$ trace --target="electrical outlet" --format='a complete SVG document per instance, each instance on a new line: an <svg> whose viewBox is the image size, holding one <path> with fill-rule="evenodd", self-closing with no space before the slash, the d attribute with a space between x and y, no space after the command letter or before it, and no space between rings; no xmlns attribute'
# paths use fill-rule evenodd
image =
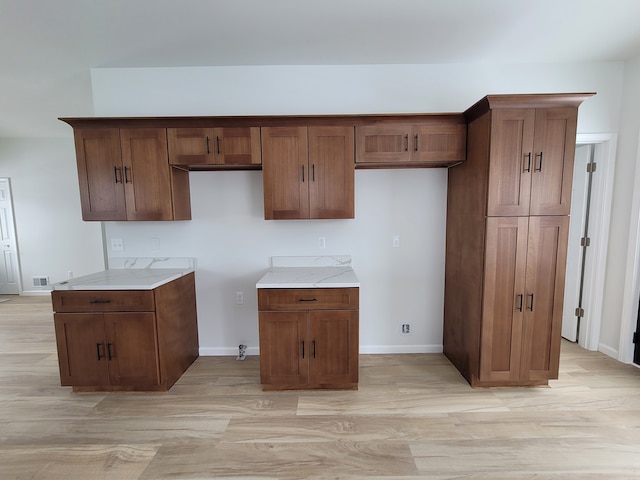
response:
<svg viewBox="0 0 640 480"><path fill-rule="evenodd" d="M244 303L244 296L243 292L236 292L236 304L239 305L243 305Z"/></svg>
<svg viewBox="0 0 640 480"><path fill-rule="evenodd" d="M324 236L320 236L318 240L318 245L320 249L324 249L326 247L326 243L325 238Z"/></svg>
<svg viewBox="0 0 640 480"><path fill-rule="evenodd" d="M111 250L114 251L124 251L124 243L122 239L118 238L111 238Z"/></svg>
<svg viewBox="0 0 640 480"><path fill-rule="evenodd" d="M392 244L394 248L396 248L400 247L400 236L396 234L397 235L393 235L392 240Z"/></svg>
<svg viewBox="0 0 640 480"><path fill-rule="evenodd" d="M154 250L159 250L160 248L160 242L159 238L152 238L151 241L151 249Z"/></svg>
<svg viewBox="0 0 640 480"><path fill-rule="evenodd" d="M68 273L68 279L73 279L74 275L73 271L71 270L69 270Z"/></svg>
<svg viewBox="0 0 640 480"><path fill-rule="evenodd" d="M403 335L409 335L410 333L410 324L402 324L401 327L401 331Z"/></svg>

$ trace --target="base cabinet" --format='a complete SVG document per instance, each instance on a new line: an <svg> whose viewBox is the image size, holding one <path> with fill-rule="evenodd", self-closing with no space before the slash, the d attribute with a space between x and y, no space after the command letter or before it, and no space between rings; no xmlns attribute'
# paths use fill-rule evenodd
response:
<svg viewBox="0 0 640 480"><path fill-rule="evenodd" d="M259 296L260 375L264 389L356 389L358 382L359 327L358 288L342 289L260 289Z"/></svg>
<svg viewBox="0 0 640 480"><path fill-rule="evenodd" d="M61 385L72 386L74 391L167 391L198 356L198 343L194 275L192 273L152 290L134 291L53 291L52 296Z"/></svg>

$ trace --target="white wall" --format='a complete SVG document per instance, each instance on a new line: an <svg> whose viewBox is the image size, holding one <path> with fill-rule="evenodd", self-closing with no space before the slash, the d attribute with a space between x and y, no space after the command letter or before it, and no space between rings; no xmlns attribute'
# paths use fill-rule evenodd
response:
<svg viewBox="0 0 640 480"><path fill-rule="evenodd" d="M193 256L198 258L197 289L201 347L204 354L234 354L239 343L245 343L255 351L257 344L257 312L254 287L272 255L352 254L361 285L361 352L401 352L440 351L442 347L442 324L446 190L446 169L356 171L356 220L332 221L263 221L261 172L191 172L193 221L164 223L118 222L106 224L106 238L124 238L127 255ZM624 64L618 63L565 65L394 65L372 66L291 66L119 69L93 69L92 74L95 114L99 116L290 114L413 112L461 112L488 93L599 92L580 107L578 133L610 133L618 130ZM245 291L246 305L236 306L234 291ZM412 323L412 335L400 336L400 323ZM401 247L393 250L391 243L392 234L401 235ZM151 238L160 238L160 251L151 251ZM326 236L326 250L318 250L317 237Z"/></svg>
<svg viewBox="0 0 640 480"><path fill-rule="evenodd" d="M638 114L640 107L640 56L625 64L623 99L614 190L616 194L613 200L612 210L610 244L605 284L604 310L608 313L603 318L600 349L625 362L631 362L633 357L632 335L635 330L638 311L638 296L640 267L638 255L640 238L640 192L636 191L640 186L640 174L637 170L640 157L639 137L640 133L640 118ZM622 318L622 324L616 320Z"/></svg>
<svg viewBox="0 0 640 480"><path fill-rule="evenodd" d="M52 283L68 278L69 271L78 276L87 274L104 269L101 227L99 223L83 222L81 218L79 191L72 132L69 127L69 139L0 139L0 175L11 179L23 291L23 295L36 294L49 295L49 287L33 287L32 276L48 276Z"/></svg>

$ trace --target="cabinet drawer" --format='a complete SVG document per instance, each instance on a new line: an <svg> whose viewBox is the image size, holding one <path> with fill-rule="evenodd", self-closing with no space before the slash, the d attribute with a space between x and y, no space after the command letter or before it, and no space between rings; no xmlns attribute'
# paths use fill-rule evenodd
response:
<svg viewBox="0 0 640 480"><path fill-rule="evenodd" d="M118 291L113 290L109 291L53 291L52 296L53 310L56 312L93 312L116 311L154 311L154 294L152 290L138 290Z"/></svg>
<svg viewBox="0 0 640 480"><path fill-rule="evenodd" d="M258 310L267 311L304 310L333 309L358 309L359 305L359 288L322 288L318 289L258 289Z"/></svg>

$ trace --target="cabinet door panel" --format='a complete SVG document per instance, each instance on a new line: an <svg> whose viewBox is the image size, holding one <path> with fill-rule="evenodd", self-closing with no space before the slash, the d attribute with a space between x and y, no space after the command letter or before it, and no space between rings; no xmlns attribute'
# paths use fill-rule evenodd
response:
<svg viewBox="0 0 640 480"><path fill-rule="evenodd" d="M127 216L128 220L169 220L173 219L171 195L171 183L167 149L166 129L156 128L146 129L140 128L120 129L120 134L124 180L125 185Z"/></svg>
<svg viewBox="0 0 640 480"><path fill-rule="evenodd" d="M213 132L215 141L214 149L216 158L215 163L223 165L257 165L261 164L260 127L230 128L215 128Z"/></svg>
<svg viewBox="0 0 640 480"><path fill-rule="evenodd" d="M569 215L575 151L577 116L577 108L550 108L536 110L534 156L532 179L530 215Z"/></svg>
<svg viewBox="0 0 640 480"><path fill-rule="evenodd" d="M490 159L487 212L488 216L525 216L529 214L530 193L531 185L531 172L533 168L533 140L535 117L535 109L499 109L492 112Z"/></svg>
<svg viewBox="0 0 640 480"><path fill-rule="evenodd" d="M310 346L308 340L308 312L259 312L260 371L261 383L279 385L303 385L309 382L309 364Z"/></svg>
<svg viewBox="0 0 640 480"><path fill-rule="evenodd" d="M324 311L318 310L310 312L310 335L311 347L310 370L310 383L318 385L329 385L358 383L358 354L359 344L358 311Z"/></svg>
<svg viewBox="0 0 640 480"><path fill-rule="evenodd" d="M525 308L522 376L522 380L544 380L557 377L560 348L561 328L564 293L566 257L569 218L564 216L550 216L548 217L530 217L529 227L527 265L526 272L526 303Z"/></svg>
<svg viewBox="0 0 640 480"><path fill-rule="evenodd" d="M434 124L435 125L414 126L411 135L412 145L411 162L429 163L432 162L438 164L445 162L460 162L465 160L466 156L466 126L462 125Z"/></svg>
<svg viewBox="0 0 640 480"><path fill-rule="evenodd" d="M74 129L74 134L82 209L82 216L84 220L126 220L124 181L121 158L119 132L118 128L102 128L100 129Z"/></svg>
<svg viewBox="0 0 640 480"><path fill-rule="evenodd" d="M310 211L310 218L325 219L354 218L354 127L309 127L308 131L309 139L309 166L311 170L309 185Z"/></svg>
<svg viewBox="0 0 640 480"><path fill-rule="evenodd" d="M104 313L104 320L107 343L107 355L109 362L109 376L111 385L118 386L153 386L159 384L160 377L159 372L155 315L151 313Z"/></svg>
<svg viewBox="0 0 640 480"><path fill-rule="evenodd" d="M214 164L214 136L212 128L167 128L167 135L169 158L169 163L177 165L191 165Z"/></svg>
<svg viewBox="0 0 640 480"><path fill-rule="evenodd" d="M265 219L300 219L309 218L309 178L307 132L307 127L263 127L262 132L262 148L264 199Z"/></svg>
<svg viewBox="0 0 640 480"><path fill-rule="evenodd" d="M411 125L382 125L378 126L356 126L357 142L356 146L357 150L356 162L360 163L388 163L409 162L411 154L409 147L409 134L411 129Z"/></svg>
<svg viewBox="0 0 640 480"><path fill-rule="evenodd" d="M480 368L479 377L481 381L507 381L518 380L520 375L523 313L524 308L525 278L528 217L494 217L487 219L485 267L483 307L483 320L481 337Z"/></svg>
<svg viewBox="0 0 640 480"><path fill-rule="evenodd" d="M103 314L57 313L54 316L54 321L61 381L62 386L97 386L108 385L108 364L103 318Z"/></svg>

